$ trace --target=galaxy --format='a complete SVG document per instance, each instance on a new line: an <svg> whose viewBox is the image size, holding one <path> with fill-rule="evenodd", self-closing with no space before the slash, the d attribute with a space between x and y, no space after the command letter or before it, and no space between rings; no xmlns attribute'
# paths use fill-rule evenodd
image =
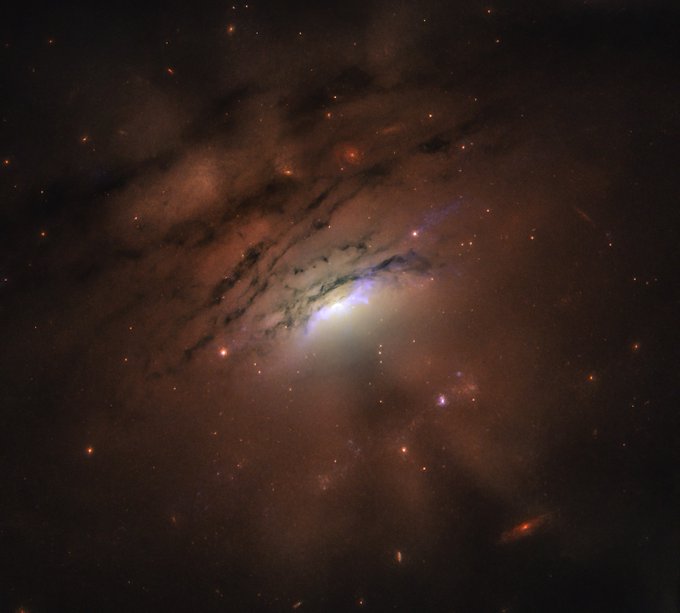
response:
<svg viewBox="0 0 680 613"><path fill-rule="evenodd" d="M0 333L0 610L16 613L134 611L675 612L680 604L680 356L678 348L680 177L680 9L675 2L623 0L498 1L198 2L79 3L8 3L0 18Z"/></svg>

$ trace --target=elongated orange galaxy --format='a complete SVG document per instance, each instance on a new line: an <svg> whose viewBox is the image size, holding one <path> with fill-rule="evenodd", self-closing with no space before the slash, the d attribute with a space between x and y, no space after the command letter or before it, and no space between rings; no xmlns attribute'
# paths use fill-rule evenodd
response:
<svg viewBox="0 0 680 613"><path fill-rule="evenodd" d="M505 531L501 535L499 541L502 544L508 544L534 535L541 530L546 528L550 517L549 514L543 514L524 521Z"/></svg>

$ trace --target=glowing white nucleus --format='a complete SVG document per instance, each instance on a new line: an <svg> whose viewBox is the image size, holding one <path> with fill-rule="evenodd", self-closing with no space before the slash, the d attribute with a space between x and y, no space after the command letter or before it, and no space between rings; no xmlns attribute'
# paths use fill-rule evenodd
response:
<svg viewBox="0 0 680 613"><path fill-rule="evenodd" d="M350 314L353 309L359 305L367 305L369 302L369 296L375 283L369 279L361 279L355 281L349 293L337 299L329 305L324 305L312 314L309 320L308 329L311 330L320 322L328 320L333 317Z"/></svg>

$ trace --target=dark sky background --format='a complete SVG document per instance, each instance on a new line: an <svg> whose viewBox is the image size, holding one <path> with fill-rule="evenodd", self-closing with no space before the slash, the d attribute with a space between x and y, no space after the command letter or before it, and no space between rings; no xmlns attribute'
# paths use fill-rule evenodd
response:
<svg viewBox="0 0 680 613"><path fill-rule="evenodd" d="M0 20L0 611L209 611L676 612L680 585L680 446L677 271L680 140L680 10L676 4L649 1L264 3L237 2L6 3Z"/></svg>

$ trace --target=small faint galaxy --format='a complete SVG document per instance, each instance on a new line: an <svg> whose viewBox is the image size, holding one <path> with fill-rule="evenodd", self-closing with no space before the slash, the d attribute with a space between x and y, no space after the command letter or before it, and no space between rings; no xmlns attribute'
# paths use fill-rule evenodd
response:
<svg viewBox="0 0 680 613"><path fill-rule="evenodd" d="M3 349L0 353L0 610L13 612L148 611L677 612L680 595L680 446L677 261L680 140L680 9L672 2L632 0L479 2L172 2L108 4L30 2L6 7L0 20L0 215L0 317Z"/></svg>

